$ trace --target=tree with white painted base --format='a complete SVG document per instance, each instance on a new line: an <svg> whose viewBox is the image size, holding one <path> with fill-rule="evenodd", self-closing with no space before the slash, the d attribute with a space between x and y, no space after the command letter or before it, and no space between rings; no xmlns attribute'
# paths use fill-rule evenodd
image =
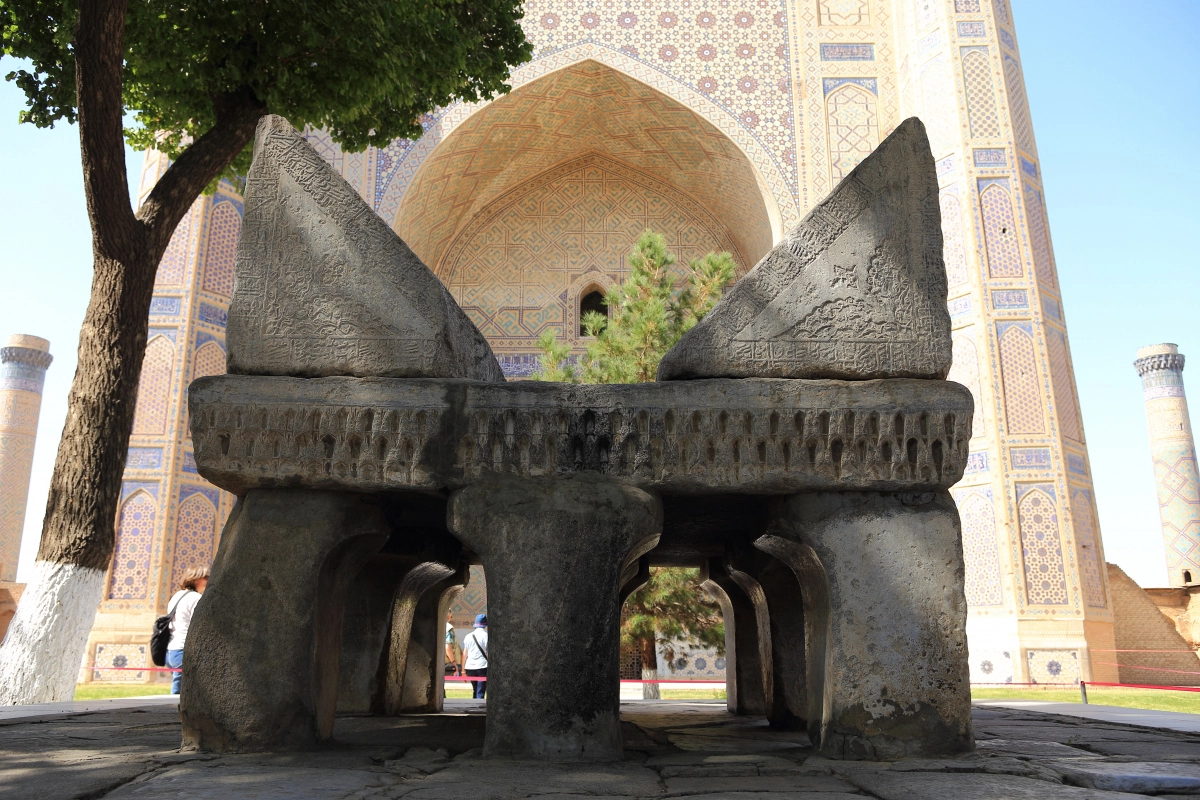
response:
<svg viewBox="0 0 1200 800"><path fill-rule="evenodd" d="M148 318L157 267L176 227L198 196L221 178L245 174L257 121L266 113L280 113L298 127L323 127L348 151L421 135L420 116L457 100L476 102L507 90L508 66L529 60L532 49L523 36L520 0L345 0L334 4L304 0L225 0L216 14L208 3L181 4L160 0L0 0L1 53L26 61L7 76L27 94L22 120L46 128L58 121L78 122L85 193L93 237L94 272L91 295L79 341L77 370L71 389L33 576L0 647L0 705L70 700L114 546L114 524L148 329ZM136 211L130 204L125 161L125 141L141 150L152 146L172 157L172 164ZM128 114L139 123L127 132L122 128Z"/></svg>

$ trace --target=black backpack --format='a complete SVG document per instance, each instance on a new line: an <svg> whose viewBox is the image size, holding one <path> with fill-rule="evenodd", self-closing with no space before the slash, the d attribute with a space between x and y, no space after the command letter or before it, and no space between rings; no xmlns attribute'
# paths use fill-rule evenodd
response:
<svg viewBox="0 0 1200 800"><path fill-rule="evenodd" d="M167 615L158 617L155 621L150 641L150 653L154 666L165 666L167 649L172 633L171 627L178 604L189 594L185 592L174 604Z"/></svg>

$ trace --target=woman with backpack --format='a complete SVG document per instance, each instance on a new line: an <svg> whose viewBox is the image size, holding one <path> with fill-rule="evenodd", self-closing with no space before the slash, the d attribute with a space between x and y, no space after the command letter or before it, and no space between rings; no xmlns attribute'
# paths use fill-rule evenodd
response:
<svg viewBox="0 0 1200 800"><path fill-rule="evenodd" d="M171 636L167 646L166 665L177 670L182 667L185 642L192 617L197 604L207 585L209 574L209 567L192 567L185 572L180 585L180 590L174 594L168 604L168 614L171 618ZM181 672L173 672L171 694L180 694Z"/></svg>

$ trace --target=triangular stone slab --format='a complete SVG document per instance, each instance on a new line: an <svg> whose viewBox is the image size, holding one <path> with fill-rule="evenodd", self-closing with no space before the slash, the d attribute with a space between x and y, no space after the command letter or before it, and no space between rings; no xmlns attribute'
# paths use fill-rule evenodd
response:
<svg viewBox="0 0 1200 800"><path fill-rule="evenodd" d="M911 378L944 379L951 364L951 342L936 170L923 124L915 117L905 121L861 163L725 296L660 362L658 380L716 377L836 378L840 379Z"/></svg>
<svg viewBox="0 0 1200 800"><path fill-rule="evenodd" d="M227 333L229 373L256 375L467 378L500 383L505 379L489 344L438 279L341 176L323 160L284 118L272 115L263 118L258 127L245 198L245 215L237 251L235 288L229 311Z"/></svg>

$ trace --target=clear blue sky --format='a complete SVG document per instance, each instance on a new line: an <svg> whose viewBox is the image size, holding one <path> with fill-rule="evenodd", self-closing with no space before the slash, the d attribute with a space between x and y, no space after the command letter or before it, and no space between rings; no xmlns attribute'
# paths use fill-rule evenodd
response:
<svg viewBox="0 0 1200 800"><path fill-rule="evenodd" d="M1165 584L1165 568L1139 383L1131 364L1138 346L1173 341L1194 360L1185 374L1200 422L1200 264L1197 254L1200 172L1200 53L1191 36L1200 26L1200 3L1188 0L1144 0L1137 4L1102 0L1012 0L1047 196L1051 225L1107 555L1145 587ZM0 83L0 152L5 153L7 184L0 216L0 338L18 331L50 338L55 361L48 372L20 571L25 578L34 556L49 479L75 365L75 347L90 285L90 241L81 184L77 134L69 125L48 132L15 124L22 97L9 83ZM141 155L128 154L132 180L140 171Z"/></svg>

